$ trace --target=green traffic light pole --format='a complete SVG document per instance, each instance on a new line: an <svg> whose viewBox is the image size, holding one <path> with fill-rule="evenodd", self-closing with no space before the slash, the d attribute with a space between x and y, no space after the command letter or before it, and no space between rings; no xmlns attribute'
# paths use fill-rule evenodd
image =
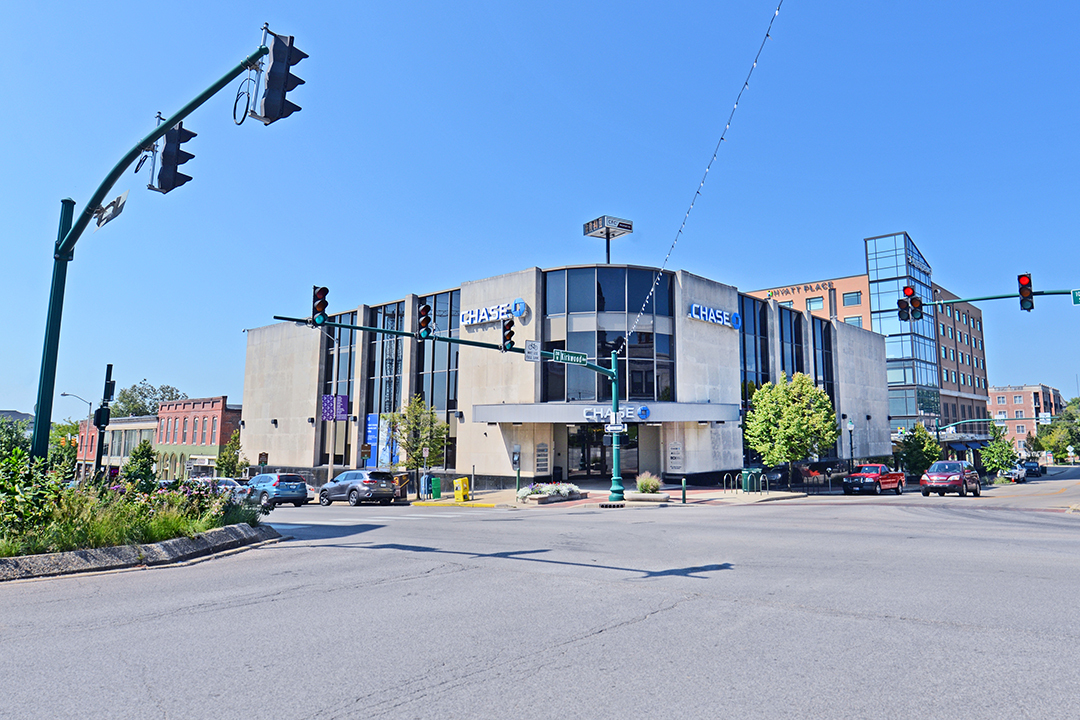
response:
<svg viewBox="0 0 1080 720"><path fill-rule="evenodd" d="M984 300L1003 299L1018 298L1022 297L1017 293L1009 294L967 298L961 298L949 300L929 301L924 301L923 305L933 305L940 306L949 305L957 303L982 301ZM1049 291L1032 291L1032 296L1051 295L1072 295L1072 290L1053 290Z"/></svg>
<svg viewBox="0 0 1080 720"><path fill-rule="evenodd" d="M43 459L47 457L62 313L68 263L73 259L74 247L91 220L100 209L106 195L120 177L141 153L149 150L164 134L246 70L256 68L261 57L270 52L264 44L248 56L219 80L166 120L128 151L101 183L73 225L75 201L69 198L62 200L60 228L54 251L54 266L48 311L30 457Z"/></svg>
<svg viewBox="0 0 1080 720"><path fill-rule="evenodd" d="M619 421L618 354L616 350L611 353L612 368L607 368L588 362L584 363L583 367L609 378L612 384L612 422L617 425ZM612 449L613 468L609 498L610 502L620 502L624 500L624 486L622 485L621 468L620 432L613 432ZM497 344L434 335L427 339L437 341L521 354L525 353L524 348L514 348L506 349ZM385 329L344 323L324 322L319 327L327 326L414 338L421 340L415 332ZM277 320L308 324L310 319L279 316L272 316ZM554 353L547 351L541 351L541 358L554 359Z"/></svg>

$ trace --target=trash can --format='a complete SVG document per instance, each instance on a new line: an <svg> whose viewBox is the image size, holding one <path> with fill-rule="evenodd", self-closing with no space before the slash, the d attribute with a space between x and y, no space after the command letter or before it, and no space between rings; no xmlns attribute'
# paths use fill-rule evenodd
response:
<svg viewBox="0 0 1080 720"><path fill-rule="evenodd" d="M437 476L431 476L431 497L436 500L441 499L441 478Z"/></svg>
<svg viewBox="0 0 1080 720"><path fill-rule="evenodd" d="M745 492L760 492L761 470L752 468L747 469L743 469L741 473L742 490Z"/></svg>
<svg viewBox="0 0 1080 720"><path fill-rule="evenodd" d="M459 502L470 501L469 486L469 477L464 477L454 478L454 491L455 501Z"/></svg>
<svg viewBox="0 0 1080 720"><path fill-rule="evenodd" d="M562 482L563 476L563 468L560 466L553 466L553 472L552 479L553 483L558 483Z"/></svg>

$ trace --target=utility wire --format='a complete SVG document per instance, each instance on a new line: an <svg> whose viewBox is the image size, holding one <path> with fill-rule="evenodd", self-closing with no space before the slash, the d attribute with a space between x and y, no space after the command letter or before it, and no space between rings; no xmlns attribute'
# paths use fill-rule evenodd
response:
<svg viewBox="0 0 1080 720"><path fill-rule="evenodd" d="M684 231L688 219L701 192L712 166L716 160L721 145L725 140L727 132L730 128L733 117L743 94L749 88L749 80L752 75L767 41L771 38L770 32L774 22L780 11L784 0L780 0L770 21L764 37L760 45L746 79L738 94L724 129L717 143L711 158L706 168L674 239L635 320L627 338L634 333L661 279L673 252Z"/></svg>

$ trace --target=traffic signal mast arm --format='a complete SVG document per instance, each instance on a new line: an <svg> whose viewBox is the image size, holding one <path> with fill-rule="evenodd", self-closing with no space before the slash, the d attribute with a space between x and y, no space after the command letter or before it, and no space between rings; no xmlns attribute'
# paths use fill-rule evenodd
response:
<svg viewBox="0 0 1080 720"><path fill-rule="evenodd" d="M326 322L319 327L334 327L406 337L417 338L417 333L399 330L394 330L343 323ZM463 339L439 336L431 336L430 340L470 346L521 354L525 353L524 348L512 348L504 351L498 344ZM583 366L610 379L615 377L614 370L586 362ZM281 316L273 316L274 320L289 321L307 324L307 319ZM541 356L548 359L553 359L554 355L549 351L541 351Z"/></svg>
<svg viewBox="0 0 1080 720"><path fill-rule="evenodd" d="M94 217L95 210L99 207L118 179L139 155L150 147L176 125L246 70L256 66L260 59L270 51L266 46L261 46L242 61L219 80L165 121L145 137L122 158L102 182L73 226L63 239L57 242L57 255L69 255L83 232Z"/></svg>
<svg viewBox="0 0 1080 720"><path fill-rule="evenodd" d="M957 303L967 303L986 300L1019 298L1021 296L1017 293L1007 294L990 296L933 301L924 301L923 305L931 305L942 306ZM1046 291L1032 291L1032 296L1047 295L1071 295L1073 290L1050 290Z"/></svg>

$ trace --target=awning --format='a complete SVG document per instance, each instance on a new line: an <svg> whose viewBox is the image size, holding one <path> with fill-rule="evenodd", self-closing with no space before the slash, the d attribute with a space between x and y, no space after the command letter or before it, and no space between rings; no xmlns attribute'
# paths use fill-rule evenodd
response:
<svg viewBox="0 0 1080 720"><path fill-rule="evenodd" d="M980 449L985 447L989 445L989 442L985 441L974 441L966 443L969 448L974 449Z"/></svg>
<svg viewBox="0 0 1080 720"><path fill-rule="evenodd" d="M947 443L953 450L961 452L966 452L967 448L966 444L960 443Z"/></svg>

